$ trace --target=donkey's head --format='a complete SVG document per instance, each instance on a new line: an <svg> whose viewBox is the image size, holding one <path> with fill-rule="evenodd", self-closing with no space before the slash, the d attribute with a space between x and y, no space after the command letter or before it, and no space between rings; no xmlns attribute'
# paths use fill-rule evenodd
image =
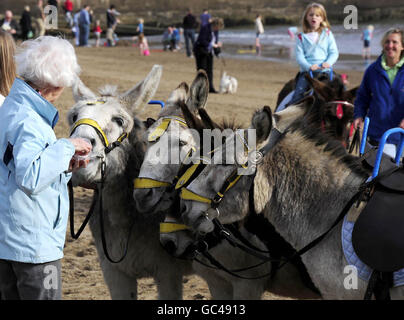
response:
<svg viewBox="0 0 404 320"><path fill-rule="evenodd" d="M116 91L116 87L108 86L97 95L84 85L79 79L73 88L73 92L76 103L68 112L68 121L71 128L71 136L89 139L92 145L91 160L87 167L79 170L73 174L72 178L74 185L79 185L91 188L95 188L95 183L101 180L101 167L105 165L105 179L122 175L126 169L129 158L136 161L136 156L142 157L143 153L142 149L141 134L144 130L143 124L135 115L141 105L147 103L157 90L163 67L155 65L145 79L126 92L120 95ZM139 169L141 159L137 159Z"/></svg>
<svg viewBox="0 0 404 320"><path fill-rule="evenodd" d="M322 130L328 133L335 138L340 141L346 146L348 140L352 134L351 127L353 120L353 111L354 107L353 103L356 95L357 88L349 90L345 90L344 86L340 77L337 75L333 80L325 79L314 79L308 76L305 77L311 85L319 101L317 103L319 115L319 119Z"/></svg>
<svg viewBox="0 0 404 320"><path fill-rule="evenodd" d="M192 83L190 89L186 83L181 83L170 95L156 122L148 129L147 133L148 147L140 170L139 177L135 182L134 198L137 206L138 211L152 213L165 211L173 205L175 192L174 186L176 178L182 168L184 168L187 161L199 147L199 139L188 127L183 114L181 107L186 105L191 114L198 114L198 110L203 109L206 105L209 87L207 77L205 71L199 71Z"/></svg>
<svg viewBox="0 0 404 320"><path fill-rule="evenodd" d="M227 137L224 144L220 147L215 149L210 164L204 166L199 174L181 190L181 217L185 224L189 226L199 233L205 234L213 231L212 217L218 217L222 223L231 223L242 219L249 213L248 192L253 179L255 160L252 156L256 154L256 150L266 143L275 122L282 123L282 112L273 116L268 106L254 113L249 131L237 130ZM285 122L291 122L290 111L285 116ZM256 148L250 142L255 140ZM286 123L278 127L287 127ZM221 213L224 206L225 215ZM248 191L241 194L240 190Z"/></svg>

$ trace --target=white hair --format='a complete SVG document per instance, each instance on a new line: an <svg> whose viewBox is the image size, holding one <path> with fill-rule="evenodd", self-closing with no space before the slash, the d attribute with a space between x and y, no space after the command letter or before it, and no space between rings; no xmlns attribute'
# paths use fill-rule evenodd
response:
<svg viewBox="0 0 404 320"><path fill-rule="evenodd" d="M39 88L45 88L50 86L55 87L71 87L76 79L80 71L80 67L77 62L75 51L72 45L66 40L59 37L47 36L43 36L36 39L23 42L17 52L15 58L17 66L17 74L25 80L32 83Z"/></svg>

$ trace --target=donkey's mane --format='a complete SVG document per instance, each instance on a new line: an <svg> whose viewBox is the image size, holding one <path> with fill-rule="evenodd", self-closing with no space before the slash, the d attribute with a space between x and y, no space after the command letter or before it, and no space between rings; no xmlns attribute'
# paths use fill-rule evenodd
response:
<svg viewBox="0 0 404 320"><path fill-rule="evenodd" d="M230 129L234 131L243 127L238 123L237 123L235 118L231 118L233 119L222 119L219 123L219 125L223 131L225 129Z"/></svg>
<svg viewBox="0 0 404 320"><path fill-rule="evenodd" d="M292 123L289 129L292 132L299 132L302 136L308 140L313 142L317 146L324 146L324 151L329 152L337 160L342 162L348 166L352 171L360 175L367 175L367 172L363 168L358 157L352 155L347 153L346 150L338 140L334 139L325 133L321 132L318 128L308 125L307 119L299 119Z"/></svg>
<svg viewBox="0 0 404 320"><path fill-rule="evenodd" d="M102 97L109 97L107 96L116 97L118 94L118 88L116 85L112 85L108 84L104 86L99 88L98 91Z"/></svg>

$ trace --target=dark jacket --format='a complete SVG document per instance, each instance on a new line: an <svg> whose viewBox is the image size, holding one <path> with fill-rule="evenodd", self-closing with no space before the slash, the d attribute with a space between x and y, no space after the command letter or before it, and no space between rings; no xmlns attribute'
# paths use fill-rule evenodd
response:
<svg viewBox="0 0 404 320"><path fill-rule="evenodd" d="M32 30L31 21L31 16L29 11L24 11L22 14L20 21L20 23L21 29L23 34L28 32L28 31Z"/></svg>
<svg viewBox="0 0 404 320"><path fill-rule="evenodd" d="M194 51L206 54L208 54L212 52L212 48L210 48L210 44L212 40L212 33L211 24L206 24L200 28L200 31L197 39L194 46Z"/></svg>
<svg viewBox="0 0 404 320"><path fill-rule="evenodd" d="M368 116L370 120L368 136L374 140L379 141L385 131L392 128L397 127L404 118L404 65L399 69L392 85L391 85L387 74L381 65L381 55L376 62L372 63L366 70L361 84L356 96L354 112L354 118L356 118ZM399 134L394 134L389 136L388 143L399 144Z"/></svg>
<svg viewBox="0 0 404 320"><path fill-rule="evenodd" d="M15 30L16 30L16 34L13 34L14 39L16 39L18 36L20 32L19 24L13 19L12 19L10 23L10 27ZM3 19L0 20L0 28L2 27L5 21L4 17Z"/></svg>
<svg viewBox="0 0 404 320"><path fill-rule="evenodd" d="M113 27L116 23L116 18L114 14L109 10L108 9L106 14L107 22L107 28L113 28Z"/></svg>
<svg viewBox="0 0 404 320"><path fill-rule="evenodd" d="M190 13L186 15L183 20L183 28L186 29L195 29L197 25L196 17Z"/></svg>

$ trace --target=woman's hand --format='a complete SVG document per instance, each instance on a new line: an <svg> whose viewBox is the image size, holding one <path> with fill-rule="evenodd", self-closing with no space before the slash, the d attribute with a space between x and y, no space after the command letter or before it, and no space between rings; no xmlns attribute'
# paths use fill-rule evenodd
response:
<svg viewBox="0 0 404 320"><path fill-rule="evenodd" d="M69 138L68 140L74 145L75 149L75 154L78 155L86 155L91 152L92 148L92 145L87 140L80 138Z"/></svg>
<svg viewBox="0 0 404 320"><path fill-rule="evenodd" d="M75 149L75 153L71 160L69 164L69 172L73 172L86 167L90 160L88 159L80 159L75 156L84 156L88 155L91 151L92 150L92 146L89 142L84 139L80 138L69 138L68 140L74 145Z"/></svg>
<svg viewBox="0 0 404 320"><path fill-rule="evenodd" d="M353 122L354 127L355 131L358 127L361 128L363 127L363 118L355 118ZM403 120L404 122L404 119Z"/></svg>

